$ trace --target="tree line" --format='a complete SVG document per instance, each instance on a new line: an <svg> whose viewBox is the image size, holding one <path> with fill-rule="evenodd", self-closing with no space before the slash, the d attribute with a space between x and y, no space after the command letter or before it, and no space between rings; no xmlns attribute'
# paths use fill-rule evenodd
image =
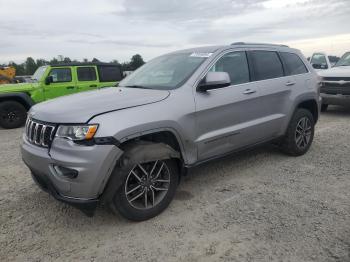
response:
<svg viewBox="0 0 350 262"><path fill-rule="evenodd" d="M52 65L70 63L76 63L83 62L81 63L96 62L103 62L94 57L91 61L85 58L81 61L75 60L70 59L69 57L65 57L60 54L57 58L53 58L50 60L40 59L36 59L29 57L22 63L9 62L7 65L5 64L2 66L13 66L16 70L16 75L20 76L21 75L31 75L35 72L38 67L46 65ZM145 63L141 55L137 54L132 56L130 61L128 62L119 63L118 60L113 60L109 62L119 64L123 71L132 71L143 65Z"/></svg>

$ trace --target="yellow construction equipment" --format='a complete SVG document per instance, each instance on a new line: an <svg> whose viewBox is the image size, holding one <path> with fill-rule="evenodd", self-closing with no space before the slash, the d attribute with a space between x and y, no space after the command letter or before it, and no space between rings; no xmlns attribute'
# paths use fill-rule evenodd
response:
<svg viewBox="0 0 350 262"><path fill-rule="evenodd" d="M5 84L12 83L14 82L14 78L16 74L16 69L13 67L1 67L0 65L0 84Z"/></svg>

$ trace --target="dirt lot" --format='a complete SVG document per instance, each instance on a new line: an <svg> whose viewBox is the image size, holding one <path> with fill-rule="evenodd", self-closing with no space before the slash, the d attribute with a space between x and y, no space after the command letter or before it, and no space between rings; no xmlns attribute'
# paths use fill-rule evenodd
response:
<svg viewBox="0 0 350 262"><path fill-rule="evenodd" d="M329 112L323 114L318 125L313 146L307 155L298 158L288 157L280 153L273 146L266 146L220 160L192 170L190 176L185 177L178 189L176 199L164 213L153 219L140 223L132 223L120 217L116 217L103 207L99 208L93 218L86 217L78 210L56 201L52 197L38 189L31 179L28 170L21 161L19 150L19 143L22 130L0 130L0 261L209 261L341 261L350 262L350 109L331 108Z"/></svg>

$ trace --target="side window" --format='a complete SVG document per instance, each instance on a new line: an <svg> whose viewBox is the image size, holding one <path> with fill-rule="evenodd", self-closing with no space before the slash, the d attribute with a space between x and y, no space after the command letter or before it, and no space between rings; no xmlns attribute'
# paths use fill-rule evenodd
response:
<svg viewBox="0 0 350 262"><path fill-rule="evenodd" d="M95 81L97 79L96 72L94 67L78 67L77 69L77 73L78 81Z"/></svg>
<svg viewBox="0 0 350 262"><path fill-rule="evenodd" d="M248 52L254 73L254 80L256 81L275 78L283 77L284 75L283 68L280 60L277 53L273 51L262 51L259 50L255 51L250 51Z"/></svg>
<svg viewBox="0 0 350 262"><path fill-rule="evenodd" d="M120 81L122 78L122 73L120 67L116 66L102 65L104 66L98 66L98 70L100 82L113 82Z"/></svg>
<svg viewBox="0 0 350 262"><path fill-rule="evenodd" d="M291 53L281 52L280 54L285 67L286 76L287 75L294 75L307 73L308 71L305 65L298 55Z"/></svg>
<svg viewBox="0 0 350 262"><path fill-rule="evenodd" d="M239 51L237 52L227 53L216 62L210 70L210 71L215 72L226 72L230 75L231 85L235 85L249 82L250 81L249 76L249 69L245 51Z"/></svg>
<svg viewBox="0 0 350 262"><path fill-rule="evenodd" d="M72 81L71 69L69 68L55 68L50 71L49 76L52 76L53 82L53 83L70 82Z"/></svg>

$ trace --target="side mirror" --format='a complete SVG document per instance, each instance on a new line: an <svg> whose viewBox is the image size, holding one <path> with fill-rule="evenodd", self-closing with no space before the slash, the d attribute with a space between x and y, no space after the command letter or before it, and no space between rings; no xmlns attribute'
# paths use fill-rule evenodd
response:
<svg viewBox="0 0 350 262"><path fill-rule="evenodd" d="M45 79L45 83L46 85L50 85L50 83L53 83L53 77L51 76L47 76Z"/></svg>
<svg viewBox="0 0 350 262"><path fill-rule="evenodd" d="M198 91L205 92L208 90L221 88L226 87L231 85L231 82L230 77L227 72L208 72L206 76L199 84L197 88Z"/></svg>
<svg viewBox="0 0 350 262"><path fill-rule="evenodd" d="M325 63L321 63L323 64L312 64L312 67L316 69L328 69L328 65Z"/></svg>
<svg viewBox="0 0 350 262"><path fill-rule="evenodd" d="M328 65L326 63L322 63L321 65L321 69L328 69Z"/></svg>

